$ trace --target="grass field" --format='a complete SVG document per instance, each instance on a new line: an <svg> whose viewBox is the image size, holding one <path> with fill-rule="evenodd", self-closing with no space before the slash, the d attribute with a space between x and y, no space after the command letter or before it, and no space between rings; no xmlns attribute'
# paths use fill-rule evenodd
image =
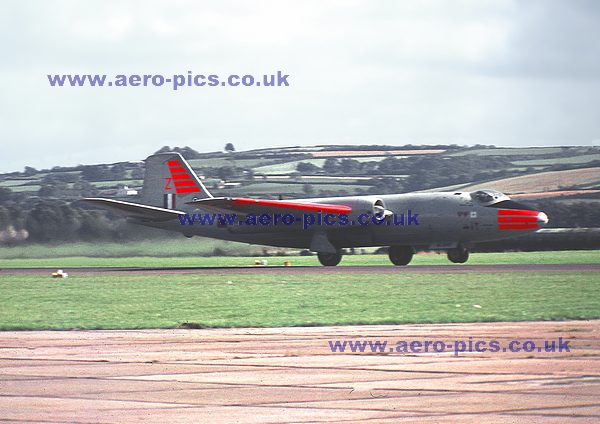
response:
<svg viewBox="0 0 600 424"><path fill-rule="evenodd" d="M320 266L316 256L281 256L267 257L261 256L260 248L243 245L239 246L255 250L255 255L238 257L229 256L207 257L191 256L187 250L183 257L177 252L175 243L166 242L163 244L155 243L151 246L147 244L140 246L134 244L130 245L110 244L108 248L104 249L105 257L95 254L94 246L80 244L64 247L62 252L56 249L54 254L62 253L64 257L54 257L51 253L43 252L41 246L22 254L27 256L0 259L0 268L18 268L37 267L60 268L95 267L211 267L252 266L256 259L266 259L269 265L282 265L286 260L295 266ZM508 264L595 264L600 263L600 251L590 251L530 252L486 253L472 253L468 262L471 265ZM340 266L351 265L356 266L391 265L387 255L345 255ZM443 254L430 253L415 255L410 265L452 265ZM134 245L138 247L139 256L132 256L126 252L133 252ZM144 254L142 247L148 248L155 255L148 253ZM227 250L234 252L235 248L232 243ZM78 251L80 255L88 253L89 256L76 256ZM101 245L96 245L96 249L102 249ZM0 255L7 249L0 249ZM112 249L109 256L107 249Z"/></svg>
<svg viewBox="0 0 600 424"><path fill-rule="evenodd" d="M171 328L187 323L211 327L289 326L456 322L582 319L600 318L599 275L574 273L484 274L399 274L362 274L323 274L255 275L141 275L106 276L78 275L62 280L31 276L0 276L0 290L2 301L0 312L0 329L92 329Z"/></svg>
<svg viewBox="0 0 600 424"><path fill-rule="evenodd" d="M455 322L585 319L600 318L600 275L596 273L559 272L503 273L403 273L401 267L394 273L361 272L352 274L329 269L327 273L290 272L243 274L228 270L206 273L200 270L192 274L147 274L126 273L113 275L77 272L77 266L175 267L180 266L247 266L253 264L255 257L162 257L124 257L120 258L66 257L58 259L5 259L0 261L0 268L39 267L65 268L71 273L68 279L53 280L47 275L0 275L0 330L49 329L97 329L174 328L186 323L203 327L291 326ZM595 264L600 262L600 251L491 253L473 254L468 264L561 264ZM344 257L342 265L390 265L386 255L357 255ZM286 260L295 265L319 265L315 257L287 257L268 257L269 265L282 265ZM421 265L449 264L444 255L417 254L412 264Z"/></svg>

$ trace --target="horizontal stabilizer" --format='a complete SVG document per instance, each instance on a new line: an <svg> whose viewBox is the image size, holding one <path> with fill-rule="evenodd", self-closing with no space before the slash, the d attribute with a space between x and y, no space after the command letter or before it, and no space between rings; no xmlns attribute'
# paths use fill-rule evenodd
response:
<svg viewBox="0 0 600 424"><path fill-rule="evenodd" d="M185 214L185 212L157 207L110 199L100 198L86 198L81 200L81 201L91 205L103 208L119 214L126 217L133 218L155 221L165 221L177 218L179 214Z"/></svg>

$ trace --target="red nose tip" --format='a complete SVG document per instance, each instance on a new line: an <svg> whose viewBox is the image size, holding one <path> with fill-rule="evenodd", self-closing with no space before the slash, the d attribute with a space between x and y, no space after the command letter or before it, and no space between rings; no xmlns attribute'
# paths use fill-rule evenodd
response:
<svg viewBox="0 0 600 424"><path fill-rule="evenodd" d="M498 212L498 228L501 230L535 230L548 223L548 218L546 214L542 212L533 210L509 209L500 209Z"/></svg>

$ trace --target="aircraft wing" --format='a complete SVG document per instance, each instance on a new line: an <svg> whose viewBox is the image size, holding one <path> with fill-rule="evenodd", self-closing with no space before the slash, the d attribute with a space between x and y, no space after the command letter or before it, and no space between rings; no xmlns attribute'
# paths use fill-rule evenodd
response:
<svg viewBox="0 0 600 424"><path fill-rule="evenodd" d="M111 199L99 198L86 198L81 200L82 202L109 210L116 213L129 218L134 218L155 221L165 221L178 218L178 215L185 214L186 212L144 205Z"/></svg>
<svg viewBox="0 0 600 424"><path fill-rule="evenodd" d="M319 212L337 214L347 214L351 212L352 208L345 205L316 203L303 201L258 199L242 198L210 198L197 200L187 203L196 207L213 211L219 213L260 214L288 214L296 215L299 213L311 213L315 214Z"/></svg>

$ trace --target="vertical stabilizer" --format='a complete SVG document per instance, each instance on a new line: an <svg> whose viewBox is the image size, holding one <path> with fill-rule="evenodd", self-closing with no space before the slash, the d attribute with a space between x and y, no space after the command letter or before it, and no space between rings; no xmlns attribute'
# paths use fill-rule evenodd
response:
<svg viewBox="0 0 600 424"><path fill-rule="evenodd" d="M142 203L148 205L171 209L183 209L186 202L213 197L205 187L185 159L178 153L162 153L149 156L145 162L145 175L141 197Z"/></svg>

